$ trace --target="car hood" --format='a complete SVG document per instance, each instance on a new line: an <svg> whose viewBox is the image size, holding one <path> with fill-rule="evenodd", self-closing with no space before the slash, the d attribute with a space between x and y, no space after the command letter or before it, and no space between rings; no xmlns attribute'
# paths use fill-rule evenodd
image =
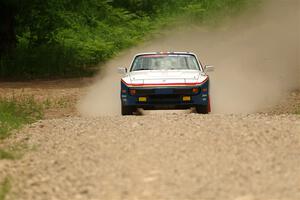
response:
<svg viewBox="0 0 300 200"><path fill-rule="evenodd" d="M200 83L206 80L207 78L207 74L206 76L203 72L196 70L174 70L154 71L148 70L146 71L138 71L130 72L127 77L123 78L123 82L124 81L128 84L146 84L144 85L151 84L159 85L162 84L193 84Z"/></svg>

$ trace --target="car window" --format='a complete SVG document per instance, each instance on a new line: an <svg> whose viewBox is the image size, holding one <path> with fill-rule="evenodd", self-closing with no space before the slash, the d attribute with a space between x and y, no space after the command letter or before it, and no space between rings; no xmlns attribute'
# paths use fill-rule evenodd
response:
<svg viewBox="0 0 300 200"><path fill-rule="evenodd" d="M132 66L131 71L150 70L199 70L199 66L195 56L191 55L159 55L153 54L155 55L144 55L136 57L134 61Z"/></svg>

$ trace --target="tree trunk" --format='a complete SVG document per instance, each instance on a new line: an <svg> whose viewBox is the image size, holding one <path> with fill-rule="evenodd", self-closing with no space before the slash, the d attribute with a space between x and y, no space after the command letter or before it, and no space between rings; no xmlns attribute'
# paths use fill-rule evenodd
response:
<svg viewBox="0 0 300 200"><path fill-rule="evenodd" d="M15 24L15 12L13 7L0 2L0 56L7 52L11 50L15 47L16 43Z"/></svg>

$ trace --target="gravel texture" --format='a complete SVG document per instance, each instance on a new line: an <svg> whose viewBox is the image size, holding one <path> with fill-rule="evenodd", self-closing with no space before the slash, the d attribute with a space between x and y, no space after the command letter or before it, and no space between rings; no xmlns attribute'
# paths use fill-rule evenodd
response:
<svg viewBox="0 0 300 200"><path fill-rule="evenodd" d="M7 176L11 177L13 187L7 199L12 200L60 200L85 200L108 199L113 200L126 199L187 200L191 199L200 200L300 200L300 115L273 115L263 114L241 115L222 115L218 114L206 115L175 113L154 113L143 116L123 117L117 116L94 118L71 118L44 120L28 126L21 130L21 134L16 134L7 141L21 142L34 149L24 155L22 159L15 161L0 161L0 180Z"/></svg>
<svg viewBox="0 0 300 200"><path fill-rule="evenodd" d="M265 109L260 113L266 113L274 115L283 114L293 114L297 113L300 114L300 90L296 90L292 92L291 92L284 97L277 105L273 106L268 106L270 107Z"/></svg>
<svg viewBox="0 0 300 200"><path fill-rule="evenodd" d="M0 144L0 148L22 144L28 148L22 158L12 161L0 160L0 183L8 176L11 181L11 191L5 200L300 200L300 115L294 115L300 107L300 91L294 91L289 97L284 94L299 86L299 58L298 54L299 40L298 17L299 0L270 1L270 6L257 17L244 16L254 21L241 20L243 25L228 32L224 31L214 34L192 29L183 35L174 33L168 35L168 40L159 39L146 48L153 49L183 49L184 46L205 58L205 62L214 64L218 68L211 77L215 88L215 113L247 113L262 112L255 114L219 114L201 115L183 112L150 112L143 116L122 117L118 116L106 116L95 118L80 117L76 109L76 103L84 93L88 93L87 86L103 77L100 87L96 84L92 93L92 104L88 101L87 106L93 110L97 110L97 105L119 105L119 99L110 94L119 94L115 80L119 81L115 71L115 66L124 66L129 57L125 54L109 63L112 76L108 75L92 79L18 83L0 83L0 97L28 94L42 101L49 99L54 102L58 101L58 107L46 111L46 119L25 127ZM69 102L65 108L59 107L65 102ZM280 98L283 102L274 107ZM107 95L103 99L100 93ZM136 52L131 49L130 54ZM101 101L107 98L108 102ZM108 95L103 91L109 91Z"/></svg>

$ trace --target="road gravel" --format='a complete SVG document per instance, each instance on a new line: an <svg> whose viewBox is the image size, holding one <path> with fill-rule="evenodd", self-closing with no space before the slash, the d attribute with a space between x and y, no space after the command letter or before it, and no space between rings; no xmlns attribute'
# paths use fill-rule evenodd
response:
<svg viewBox="0 0 300 200"><path fill-rule="evenodd" d="M60 105L46 112L46 119L27 126L0 143L0 148L6 149L10 146L20 145L26 149L23 156L16 160L0 160L0 184L7 176L11 182L11 190L5 200L300 200L300 116L292 113L300 112L299 71L299 0L268 0L268 6L256 17L246 15L236 28L224 27L224 30L214 33L194 28L182 32L167 35L167 39L160 39L148 46L132 50L119 59L110 61L106 68L109 72L93 80L63 80L43 82L13 83L0 83L0 97L31 95L42 102L48 99ZM131 55L142 49L148 51L177 50L195 51L208 62L217 66L217 70L211 76L214 114L202 115L186 112L147 112L142 116L119 117L119 76L115 75L117 66L123 66ZM79 113L76 108L77 101L87 94L79 104ZM96 81L90 92L85 87ZM70 103L64 108L60 107L66 102ZM102 116L109 113L113 116Z"/></svg>
<svg viewBox="0 0 300 200"><path fill-rule="evenodd" d="M116 200L127 199L186 200L190 199L209 200L300 200L300 115L279 115L257 114L244 115L226 114L201 115L190 113L154 113L143 116L134 116L130 117L112 116L93 118L86 118L74 117L41 121L25 127L20 134L16 134L8 140L25 144L33 149L16 161L0 161L0 179L9 176L12 181L12 190L7 198L9 200L68 200L107 199Z"/></svg>

